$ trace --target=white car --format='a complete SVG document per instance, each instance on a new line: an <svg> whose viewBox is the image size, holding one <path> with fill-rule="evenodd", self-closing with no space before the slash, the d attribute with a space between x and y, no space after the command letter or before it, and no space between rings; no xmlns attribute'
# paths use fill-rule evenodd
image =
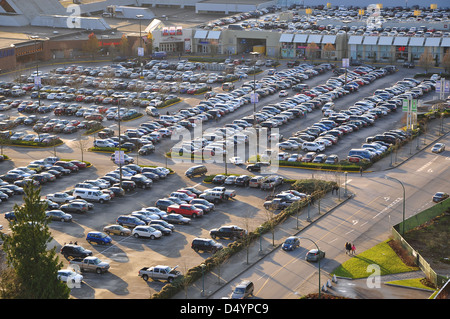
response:
<svg viewBox="0 0 450 319"><path fill-rule="evenodd" d="M161 231L157 230L154 228L150 226L137 226L133 229L132 234L133 236L137 238L142 237L153 239L161 238L163 236L162 235Z"/></svg>
<svg viewBox="0 0 450 319"><path fill-rule="evenodd" d="M314 152L323 151L325 150L325 146L315 142L305 142L304 144L303 142L302 148L304 151L311 152L311 151Z"/></svg>
<svg viewBox="0 0 450 319"><path fill-rule="evenodd" d="M75 199L75 197L70 195L66 193L56 193L52 194L48 194L46 197L46 199L48 199L54 202L59 203L65 203Z"/></svg>
<svg viewBox="0 0 450 319"><path fill-rule="evenodd" d="M79 274L73 270L71 269L62 269L64 270L59 270L57 274L57 278L63 282L75 284L79 284L81 283L83 279L83 275Z"/></svg>
<svg viewBox="0 0 450 319"><path fill-rule="evenodd" d="M240 157L232 157L229 159L230 163L237 165L241 165L245 163L244 162Z"/></svg>

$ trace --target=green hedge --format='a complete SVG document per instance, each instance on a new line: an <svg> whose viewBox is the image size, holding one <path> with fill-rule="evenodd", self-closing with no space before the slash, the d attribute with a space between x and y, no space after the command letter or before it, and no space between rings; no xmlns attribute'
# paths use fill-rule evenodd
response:
<svg viewBox="0 0 450 319"><path fill-rule="evenodd" d="M92 147L88 149L88 151L97 152L111 152L111 153L119 150L118 148L114 147ZM125 152L125 153L128 152L127 149L123 148L119 149Z"/></svg>
<svg viewBox="0 0 450 319"><path fill-rule="evenodd" d="M163 102L161 106L158 106L158 108L161 108L166 107L173 104L177 103L181 101L181 99L177 97L177 98L170 99Z"/></svg>
<svg viewBox="0 0 450 319"><path fill-rule="evenodd" d="M39 147L43 147L58 146L63 144L62 140L58 138L58 139L55 140L49 143L36 142L32 141L12 140L4 140L3 145L6 146L24 146Z"/></svg>

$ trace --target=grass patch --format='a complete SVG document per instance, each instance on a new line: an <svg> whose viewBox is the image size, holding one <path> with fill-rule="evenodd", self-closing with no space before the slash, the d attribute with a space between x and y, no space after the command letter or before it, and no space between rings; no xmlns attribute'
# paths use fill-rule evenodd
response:
<svg viewBox="0 0 450 319"><path fill-rule="evenodd" d="M354 279L365 278L372 274L372 271L368 272L368 266L375 264L379 266L380 270L380 275L384 275L407 272L419 270L419 267L411 267L404 264L402 260L390 246L387 240L355 256L342 264L332 271L332 275Z"/></svg>
<svg viewBox="0 0 450 319"><path fill-rule="evenodd" d="M414 278L416 279L412 279L398 280L394 281L386 282L386 284L401 286L412 288L426 289L431 291L435 290L434 289L428 286L423 283L423 278Z"/></svg>

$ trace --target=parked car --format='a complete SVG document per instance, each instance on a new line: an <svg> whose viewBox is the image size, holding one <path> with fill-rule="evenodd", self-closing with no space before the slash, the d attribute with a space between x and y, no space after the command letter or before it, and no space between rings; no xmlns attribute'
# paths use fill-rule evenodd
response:
<svg viewBox="0 0 450 319"><path fill-rule="evenodd" d="M46 212L46 217L50 219L51 220L66 222L68 222L72 221L72 215L66 213L61 210L52 210Z"/></svg>
<svg viewBox="0 0 450 319"><path fill-rule="evenodd" d="M214 241L213 239L200 238L196 238L192 241L191 246L191 248L196 252L202 251L206 252L210 252L214 253L222 249L223 249L223 245Z"/></svg>
<svg viewBox="0 0 450 319"><path fill-rule="evenodd" d="M60 252L66 259L75 258L83 258L85 257L92 256L92 251L84 248L81 246L74 244L66 244L61 248Z"/></svg>
<svg viewBox="0 0 450 319"><path fill-rule="evenodd" d="M162 232L158 230L157 230L151 226L136 226L133 230L131 235L137 238L143 237L153 239L157 239L162 237Z"/></svg>
<svg viewBox="0 0 450 319"><path fill-rule="evenodd" d="M80 284L83 280L83 275L80 274L71 269L61 269L63 270L58 270L57 275L57 279L67 283L67 284L71 283L72 285L76 284Z"/></svg>
<svg viewBox="0 0 450 319"><path fill-rule="evenodd" d="M211 229L210 232L210 236L214 239L220 238L221 239L226 238L234 240L241 238L247 234L245 230L240 227L234 225L231 225L227 226L223 226L219 228Z"/></svg>
<svg viewBox="0 0 450 319"><path fill-rule="evenodd" d="M108 225L103 228L103 232L104 232L109 235L114 235L127 236L131 235L131 231L130 229L123 226L116 224L112 224L114 225Z"/></svg>
<svg viewBox="0 0 450 319"><path fill-rule="evenodd" d="M86 241L89 243L95 243L104 245L109 244L112 242L112 241L111 237L110 237L104 233L96 231L92 231L88 233L86 237Z"/></svg>

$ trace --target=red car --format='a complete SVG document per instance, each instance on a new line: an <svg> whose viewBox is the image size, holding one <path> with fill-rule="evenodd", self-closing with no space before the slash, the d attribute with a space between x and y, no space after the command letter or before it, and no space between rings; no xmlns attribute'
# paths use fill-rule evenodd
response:
<svg viewBox="0 0 450 319"><path fill-rule="evenodd" d="M62 168L69 169L71 172L75 172L79 170L78 166L70 162L62 161L58 161L53 165L64 167Z"/></svg>
<svg viewBox="0 0 450 319"><path fill-rule="evenodd" d="M76 160L73 160L69 162L75 165L80 169L86 168L87 166L87 164L81 161Z"/></svg>

